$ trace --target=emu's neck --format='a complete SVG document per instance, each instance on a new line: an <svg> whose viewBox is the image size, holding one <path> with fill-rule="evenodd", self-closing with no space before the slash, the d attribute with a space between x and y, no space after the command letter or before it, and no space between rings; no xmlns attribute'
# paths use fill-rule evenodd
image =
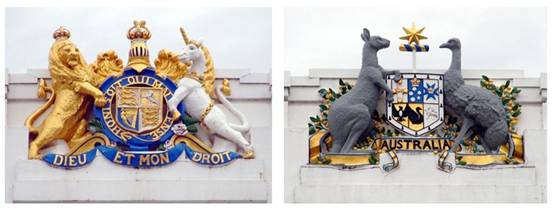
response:
<svg viewBox="0 0 554 209"><path fill-rule="evenodd" d="M206 61L204 57L204 55L201 51L199 58L193 60L191 67L191 72L203 73L205 68Z"/></svg>
<svg viewBox="0 0 554 209"><path fill-rule="evenodd" d="M362 63L362 67L369 66L379 66L378 61L377 54L377 50L368 47L364 47L363 52Z"/></svg>
<svg viewBox="0 0 554 209"><path fill-rule="evenodd" d="M452 50L452 54L451 63L449 69L457 70L461 70L461 50L459 49L454 49Z"/></svg>

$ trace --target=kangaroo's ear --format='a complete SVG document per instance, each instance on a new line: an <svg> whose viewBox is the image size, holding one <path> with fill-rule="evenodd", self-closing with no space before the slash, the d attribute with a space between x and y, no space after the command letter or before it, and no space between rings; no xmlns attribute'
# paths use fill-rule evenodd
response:
<svg viewBox="0 0 554 209"><path fill-rule="evenodd" d="M361 35L361 39L365 42L369 41L368 40L363 33Z"/></svg>
<svg viewBox="0 0 554 209"><path fill-rule="evenodd" d="M366 28L364 28L363 31L365 36L369 39L370 37L370 33L368 29Z"/></svg>
<svg viewBox="0 0 554 209"><path fill-rule="evenodd" d="M365 42L369 41L370 37L370 34L368 29L366 27L365 29L364 27L363 32L361 35L362 40Z"/></svg>

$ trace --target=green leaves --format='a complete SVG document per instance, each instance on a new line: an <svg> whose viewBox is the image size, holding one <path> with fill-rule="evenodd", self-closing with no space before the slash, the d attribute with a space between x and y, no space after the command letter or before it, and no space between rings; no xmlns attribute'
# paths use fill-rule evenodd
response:
<svg viewBox="0 0 554 209"><path fill-rule="evenodd" d="M187 125L187 130L192 133L196 133L198 130L199 129L195 126L197 125Z"/></svg>
<svg viewBox="0 0 554 209"><path fill-rule="evenodd" d="M327 90L325 89L320 89L318 92L320 96L324 98L324 100L327 94Z"/></svg>
<svg viewBox="0 0 554 209"><path fill-rule="evenodd" d="M461 159L464 157L460 156L456 156L456 160L458 165L465 165L468 163L464 161Z"/></svg>
<svg viewBox="0 0 554 209"><path fill-rule="evenodd" d="M315 126L313 125L315 124L309 123L308 122L309 131L309 135L311 135L315 134L316 130Z"/></svg>
<svg viewBox="0 0 554 209"><path fill-rule="evenodd" d="M512 113L512 117L518 117L521 113L521 111L520 110L516 110L516 111Z"/></svg>
<svg viewBox="0 0 554 209"><path fill-rule="evenodd" d="M188 115L182 115L181 118L183 119L183 123L186 125L189 125L194 124L199 122L200 121Z"/></svg>
<svg viewBox="0 0 554 209"><path fill-rule="evenodd" d="M91 120L88 123L88 130L93 133L95 133L103 129L103 125L102 124L98 119L95 118Z"/></svg>
<svg viewBox="0 0 554 209"><path fill-rule="evenodd" d="M322 119L318 116L314 116L316 117L310 117L310 120L315 123L316 122L318 122Z"/></svg>
<svg viewBox="0 0 554 209"><path fill-rule="evenodd" d="M322 104L319 105L319 110L320 114L315 116L310 116L310 122L308 123L309 135L315 134L318 130L328 130L327 124L327 120L328 114L330 107L334 101L342 96L352 89L352 85L346 82L339 78L339 86L340 91L336 92L331 88L326 89L322 88L318 90L318 94L323 98Z"/></svg>
<svg viewBox="0 0 554 209"><path fill-rule="evenodd" d="M500 86L496 86L493 81L483 74L480 83L483 88L487 89L500 98L506 112L506 117L507 121L510 131L514 131L514 126L517 122L517 118L521 113L521 105L517 101L516 97L522 90L516 87L511 87L511 80L507 80L502 84Z"/></svg>
<svg viewBox="0 0 554 209"><path fill-rule="evenodd" d="M494 92L497 96L502 97L502 91L501 90L497 88L498 89L494 89Z"/></svg>
<svg viewBox="0 0 554 209"><path fill-rule="evenodd" d="M322 104L320 105L319 105L321 113L322 112L326 110L328 110L328 107L326 105Z"/></svg>
<svg viewBox="0 0 554 209"><path fill-rule="evenodd" d="M183 115L181 115L183 122L186 126L188 131L192 133L196 133L198 130L198 129L195 124L199 122L199 120L192 117L187 114Z"/></svg>
<svg viewBox="0 0 554 209"><path fill-rule="evenodd" d="M370 154L368 160L370 165L376 165L378 161L378 159L376 155L374 154Z"/></svg>

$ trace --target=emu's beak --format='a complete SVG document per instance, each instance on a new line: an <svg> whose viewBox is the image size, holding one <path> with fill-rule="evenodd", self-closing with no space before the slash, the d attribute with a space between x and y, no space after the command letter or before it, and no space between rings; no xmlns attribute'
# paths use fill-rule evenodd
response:
<svg viewBox="0 0 554 209"><path fill-rule="evenodd" d="M447 45L448 47L448 43L444 43L440 45L439 48L448 48Z"/></svg>

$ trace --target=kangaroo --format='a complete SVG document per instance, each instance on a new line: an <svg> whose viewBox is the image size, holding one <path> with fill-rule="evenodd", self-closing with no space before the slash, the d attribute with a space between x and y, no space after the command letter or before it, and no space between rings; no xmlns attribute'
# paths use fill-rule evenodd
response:
<svg viewBox="0 0 554 209"><path fill-rule="evenodd" d="M364 42L363 51L362 66L355 86L347 93L332 103L330 109L328 117L328 123L333 140L330 152L335 153L348 153L352 151L352 148L359 138L365 135L371 134L372 122L371 114L375 111L379 98L383 90L386 92L386 101L393 102L393 91L386 85L384 78L388 75L395 74L395 80L400 80L400 73L398 70L390 71L385 71L378 63L377 52L382 49L389 47L390 41L384 38L377 36L370 36L369 30L364 28L361 37Z"/></svg>

